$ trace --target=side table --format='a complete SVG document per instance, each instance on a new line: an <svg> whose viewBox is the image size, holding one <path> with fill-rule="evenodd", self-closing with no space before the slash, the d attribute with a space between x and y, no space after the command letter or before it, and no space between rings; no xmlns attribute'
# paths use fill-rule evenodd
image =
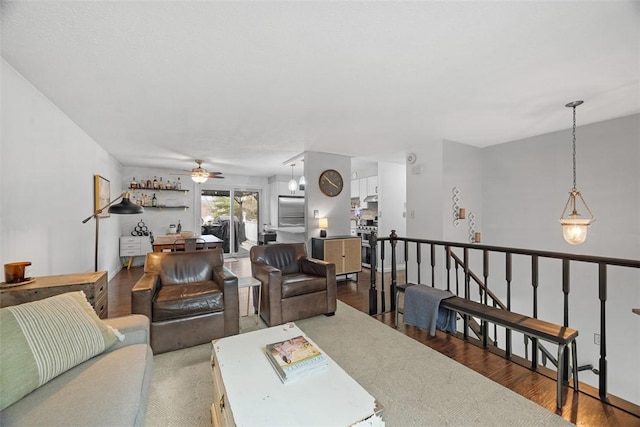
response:
<svg viewBox="0 0 640 427"><path fill-rule="evenodd" d="M258 324L260 317L261 295L261 285L262 285L260 281L254 278L249 276L243 277L238 277L238 288L243 288L247 287L252 288L257 285L258 289L258 303L257 305L258 309L256 320L256 324ZM251 298L248 294L247 299L247 313L249 316L250 302Z"/></svg>

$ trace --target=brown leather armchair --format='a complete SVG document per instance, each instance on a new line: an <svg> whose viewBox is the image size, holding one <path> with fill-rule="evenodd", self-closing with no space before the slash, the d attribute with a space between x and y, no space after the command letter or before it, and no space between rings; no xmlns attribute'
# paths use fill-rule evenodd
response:
<svg viewBox="0 0 640 427"><path fill-rule="evenodd" d="M145 315L151 320L151 346L155 354L184 348L208 342L214 339L239 334L239 306L237 277L224 267L222 249L214 249L191 252L151 252L147 254L143 274L132 290L132 313Z"/></svg>
<svg viewBox="0 0 640 427"><path fill-rule="evenodd" d="M335 313L337 302L335 264L307 257L306 248L304 243L253 246L250 250L250 257L253 277L259 280L262 284L261 316L269 326L273 326L321 314L331 315Z"/></svg>

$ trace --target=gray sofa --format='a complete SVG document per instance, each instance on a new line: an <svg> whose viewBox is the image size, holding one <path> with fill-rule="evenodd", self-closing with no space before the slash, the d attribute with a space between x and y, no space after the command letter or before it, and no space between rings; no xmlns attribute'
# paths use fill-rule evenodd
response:
<svg viewBox="0 0 640 427"><path fill-rule="evenodd" d="M104 320L105 323L119 330L125 337L124 341L118 342L103 353L80 364L58 376L0 412L0 425L4 427L19 426L143 426L153 367L153 356L149 343L149 320L143 315L131 315L122 317Z"/></svg>

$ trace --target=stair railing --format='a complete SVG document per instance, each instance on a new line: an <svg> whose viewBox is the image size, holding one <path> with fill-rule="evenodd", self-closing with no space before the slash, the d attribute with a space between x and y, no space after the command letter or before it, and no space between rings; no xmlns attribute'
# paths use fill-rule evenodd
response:
<svg viewBox="0 0 640 427"><path fill-rule="evenodd" d="M369 296L369 314L374 315L386 311L386 279L390 276L389 293L390 311L394 311L398 269L397 256L398 242L402 243L405 277L415 276L418 283L422 283L423 270L430 269L431 286L435 287L439 271L443 274L444 288L451 291L452 260L454 271L461 267L465 276L462 284L455 273L455 295L469 297L471 279L482 289L481 299L484 304L494 304L504 309L510 310L513 278L513 255L528 257L530 261L530 285L532 289L531 317L538 318L538 293L540 269L540 260L561 260L561 276L559 282L563 298L562 320L565 327L569 327L570 270L572 264L583 263L597 265L598 271L597 275L598 295L600 306L600 347L598 369L591 369L599 375L598 396L603 400L608 400L607 383L607 296L609 267L622 267L640 271L640 260L605 257L478 244L400 237L393 229L389 237L382 237L372 234L369 241L371 248L371 271L380 274L371 274ZM499 300L489 288L490 260L494 260L496 256L503 256L505 265L504 278L506 289L506 303L496 302ZM536 338L531 338L534 349L541 349L543 359L547 359L558 363L563 363L567 381L570 370L568 352L563 361L555 361L549 352L542 350ZM481 254L482 279L472 271L471 251ZM510 333L506 333L505 353L510 357L511 340ZM538 366L538 351L532 351L531 358L532 370ZM425 247L429 254L429 266L423 264L423 255ZM452 252L454 248L463 251L462 258ZM464 320L464 334L468 329L468 322ZM485 323L483 327L485 341L487 336ZM518 274L517 278L521 281L524 275ZM377 278L381 281L378 287ZM494 337L498 336L494 329Z"/></svg>

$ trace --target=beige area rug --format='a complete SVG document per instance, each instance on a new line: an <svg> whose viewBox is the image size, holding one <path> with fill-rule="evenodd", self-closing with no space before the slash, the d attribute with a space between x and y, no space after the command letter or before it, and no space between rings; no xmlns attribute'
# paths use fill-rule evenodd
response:
<svg viewBox="0 0 640 427"><path fill-rule="evenodd" d="M298 326L385 407L382 416L388 426L563 426L571 425L562 418L462 365L354 309L338 301L338 307L335 317L320 316L295 322ZM155 365L145 426L211 426L210 408L212 397L212 383L210 365L211 344L206 344L195 347L154 356ZM255 317L242 317L240 331L245 332L265 327L264 323L255 326Z"/></svg>

